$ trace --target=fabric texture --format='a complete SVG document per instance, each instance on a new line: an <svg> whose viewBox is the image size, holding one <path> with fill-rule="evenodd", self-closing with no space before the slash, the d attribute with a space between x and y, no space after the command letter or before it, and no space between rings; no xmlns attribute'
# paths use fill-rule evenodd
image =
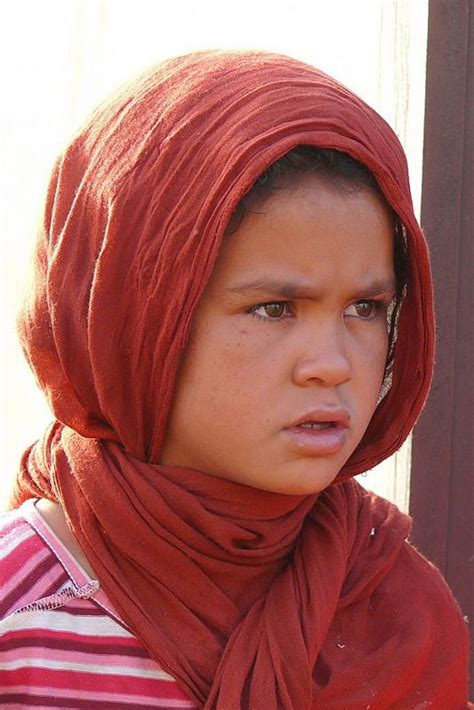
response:
<svg viewBox="0 0 474 710"><path fill-rule="evenodd" d="M96 580L90 579L74 560L36 510L33 500L29 500L16 511L0 516L0 706L12 708L104 708L111 710L158 708L178 710L189 710L196 707L195 703L186 698L174 679L163 671L150 656L141 643L124 625Z"/></svg>
<svg viewBox="0 0 474 710"><path fill-rule="evenodd" d="M365 493L350 477L374 466L400 447L419 415L431 381L434 335L430 270L426 244L413 212L405 157L395 134L377 114L345 88L316 69L286 57L258 52L204 52L169 60L128 86L97 110L58 161L52 177L36 254L35 283L19 321L23 348L56 418L42 440L25 453L12 504L37 495L60 501L72 529L119 613L152 655L201 706L223 710L263 707L302 710L306 708L462 708L466 701L466 633L460 612L437 571L405 542L410 521L387 502ZM390 390L379 404L363 439L333 484L317 498L272 494L159 463L178 368L190 333L193 314L211 274L228 221L239 201L266 167L294 147L303 144L338 149L366 164L405 228L409 254L408 287L400 315Z"/></svg>

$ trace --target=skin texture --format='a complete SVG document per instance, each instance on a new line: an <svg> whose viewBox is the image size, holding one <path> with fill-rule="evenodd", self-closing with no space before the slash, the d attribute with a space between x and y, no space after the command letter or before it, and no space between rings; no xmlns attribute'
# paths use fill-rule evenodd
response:
<svg viewBox="0 0 474 710"><path fill-rule="evenodd" d="M331 185L318 176L304 176L293 186L278 190L244 218L236 232L228 237L195 317L192 338L179 375L162 458L164 464L182 466L261 489L290 494L312 494L328 486L359 443L375 409L383 380L388 344L386 310L394 295L393 220L386 205L374 191ZM331 422L331 430L311 431L295 424L302 421Z"/></svg>
<svg viewBox="0 0 474 710"><path fill-rule="evenodd" d="M45 499L41 499L35 504L43 518L59 539L75 559L79 563L90 578L97 578L79 544L67 524L64 513L60 505Z"/></svg>

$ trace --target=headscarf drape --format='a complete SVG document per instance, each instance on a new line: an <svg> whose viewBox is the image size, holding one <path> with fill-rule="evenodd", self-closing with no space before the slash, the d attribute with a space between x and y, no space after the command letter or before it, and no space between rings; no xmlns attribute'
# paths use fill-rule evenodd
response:
<svg viewBox="0 0 474 710"><path fill-rule="evenodd" d="M25 453L13 500L14 505L35 494L61 502L69 524L122 617L154 657L203 707L230 710L241 708L413 708L418 707L461 708L465 699L465 629L459 612L440 576L405 541L410 521L387 502L365 493L350 477L374 466L399 448L416 421L429 388L433 358L433 325L431 280L427 247L413 213L405 157L395 134L379 116L344 87L316 69L286 57L260 52L201 52L167 61L129 85L96 111L57 162L52 177L36 252L34 287L18 321L24 351L57 419L42 439ZM299 144L342 150L368 166L405 229L409 257L407 290L398 323L390 390L379 404L363 439L331 487L318 496L301 497L267 493L182 468L159 465L179 365L189 336L193 314L214 267L226 227L237 204L266 167Z"/></svg>

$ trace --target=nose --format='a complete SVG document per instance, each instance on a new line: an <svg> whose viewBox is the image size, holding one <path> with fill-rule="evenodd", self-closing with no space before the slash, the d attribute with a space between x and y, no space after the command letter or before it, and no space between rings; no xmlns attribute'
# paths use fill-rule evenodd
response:
<svg viewBox="0 0 474 710"><path fill-rule="evenodd" d="M328 326L321 325L303 340L298 350L298 355L293 368L293 381L300 386L306 386L314 382L333 387L343 384L351 378L352 372L348 350L347 335L334 325Z"/></svg>

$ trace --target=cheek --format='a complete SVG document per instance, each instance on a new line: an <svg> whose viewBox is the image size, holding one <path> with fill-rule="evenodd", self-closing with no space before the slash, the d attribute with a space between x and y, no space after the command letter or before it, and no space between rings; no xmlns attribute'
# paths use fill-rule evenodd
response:
<svg viewBox="0 0 474 710"><path fill-rule="evenodd" d="M357 366L359 387L365 391L369 401L373 401L375 405L379 398L385 375L388 352L388 334L385 327L381 325L377 332L364 340L358 349L358 364Z"/></svg>
<svg viewBox="0 0 474 710"><path fill-rule="evenodd" d="M180 410L189 419L190 415L209 422L209 427L231 428L233 433L250 431L257 421L261 423L269 418L269 404L280 390L282 379L282 366L287 360L273 342L270 334L260 333L258 338L250 325L248 329L239 326L226 328L223 324L209 332L202 330L198 333L187 356L180 384L181 399Z"/></svg>
<svg viewBox="0 0 474 710"><path fill-rule="evenodd" d="M195 334L189 347L181 369L175 400L186 401L187 406L204 407L207 412L222 416L232 409L232 403L248 399L251 392L258 384L256 373L256 359L249 350L249 341L247 332L243 330L238 331L215 327L211 329L201 328Z"/></svg>

